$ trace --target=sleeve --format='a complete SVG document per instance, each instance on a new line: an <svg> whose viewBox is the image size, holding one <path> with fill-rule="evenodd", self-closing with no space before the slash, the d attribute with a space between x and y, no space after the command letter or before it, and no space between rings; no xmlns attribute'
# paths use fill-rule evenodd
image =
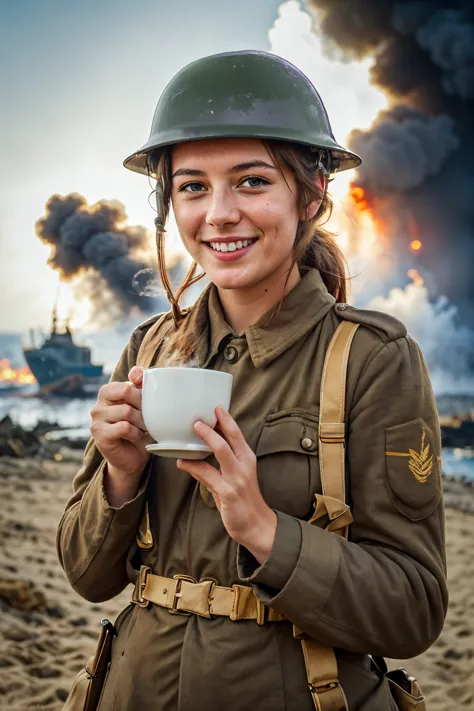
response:
<svg viewBox="0 0 474 711"><path fill-rule="evenodd" d="M67 503L65 511L59 523L56 538L56 547L59 560L73 589L86 599L93 602L99 602L110 599L120 593L129 582L126 571L126 558L138 527L146 495L150 464L144 470L138 491L134 499L117 508L112 507L108 502L103 484L106 463L91 437L86 447L82 466L73 481L73 494ZM126 381L130 369L135 364L138 349L137 332L134 332L113 373L111 381Z"/></svg>
<svg viewBox="0 0 474 711"><path fill-rule="evenodd" d="M441 632L447 608L446 570L440 456L441 446L438 416L426 364L416 343L408 336L377 347L358 380L349 415L347 438L347 459L353 521L350 541L313 525L284 515L278 516L277 533L271 554L262 566L252 564L247 550L238 546L238 568L241 579L252 584L258 597L281 613L301 630L326 645L351 651L402 659L416 656L430 646ZM295 531L296 523L300 529L300 538Z"/></svg>

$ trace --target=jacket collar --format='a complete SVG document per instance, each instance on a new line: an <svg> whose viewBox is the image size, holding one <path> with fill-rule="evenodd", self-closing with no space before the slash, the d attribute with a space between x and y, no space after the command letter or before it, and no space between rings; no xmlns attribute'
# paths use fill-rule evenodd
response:
<svg viewBox="0 0 474 711"><path fill-rule="evenodd" d="M201 367L206 367L210 361L219 351L223 343L238 335L246 338L251 358L255 368L264 367L288 349L309 332L328 312L335 302L334 297L329 294L318 269L310 269L283 300L279 311L270 319L272 309L239 334L235 334L225 318L216 286L211 283L200 296L190 314L190 318L194 321L198 333L203 334L196 348L196 357Z"/></svg>

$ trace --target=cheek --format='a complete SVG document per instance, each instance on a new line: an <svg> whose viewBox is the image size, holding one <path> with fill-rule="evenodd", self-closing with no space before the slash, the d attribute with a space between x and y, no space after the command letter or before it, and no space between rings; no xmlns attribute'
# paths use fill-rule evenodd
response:
<svg viewBox="0 0 474 711"><path fill-rule="evenodd" d="M266 197L254 207L253 212L255 219L260 221L262 227L267 226L284 226L296 225L298 221L298 217L295 203L293 199L289 200L286 194L277 195L270 197Z"/></svg>
<svg viewBox="0 0 474 711"><path fill-rule="evenodd" d="M183 240L189 240L194 237L200 223L200 218L199 213L195 206L189 203L188 204L184 203L180 204L173 203L173 210L178 230Z"/></svg>
<svg viewBox="0 0 474 711"><path fill-rule="evenodd" d="M293 202L286 200L282 197L281 201L271 200L266 200L259 206L259 210L253 213L254 220L256 224L265 234L269 241L263 245L274 250L276 241L276 246L286 253L286 252L292 248L296 234L298 222L298 216Z"/></svg>

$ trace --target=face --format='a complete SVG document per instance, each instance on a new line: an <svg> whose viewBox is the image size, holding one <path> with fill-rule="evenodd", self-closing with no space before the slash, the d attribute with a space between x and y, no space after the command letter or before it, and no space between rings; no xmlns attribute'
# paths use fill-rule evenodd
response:
<svg viewBox="0 0 474 711"><path fill-rule="evenodd" d="M172 183L172 203L178 228L185 247L193 259L199 264L216 286L222 289L245 289L277 279L285 280L292 261L292 251L299 219L296 202L296 182L290 170L283 168L283 175L261 141L252 139L215 139L179 144L173 147L171 161ZM319 201L314 206L314 215L319 205Z"/></svg>

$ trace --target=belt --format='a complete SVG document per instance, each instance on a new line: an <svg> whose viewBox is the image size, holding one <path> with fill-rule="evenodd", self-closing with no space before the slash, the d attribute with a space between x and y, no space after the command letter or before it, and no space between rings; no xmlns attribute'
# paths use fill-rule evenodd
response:
<svg viewBox="0 0 474 711"><path fill-rule="evenodd" d="M141 566L132 596L132 602L141 607L147 607L150 602L167 609L172 614L189 615L194 614L210 619L215 616L225 616L234 621L243 620L256 620L257 624L262 625L268 622L276 622L286 620L281 614L264 604L257 598L253 589L248 586L234 585L230 587L219 586L213 579L206 579L198 581L187 575L178 574L171 578L152 574L150 568L146 566Z"/></svg>
<svg viewBox="0 0 474 711"><path fill-rule="evenodd" d="M170 613L187 616L193 614L210 619L216 616L225 616L234 621L243 620L254 620L260 625L270 622L284 621L285 617L260 601L251 587L238 585L230 587L219 586L215 580L207 579L197 581L189 575L177 574L171 578L152 574L150 567L142 565L139 571L132 596L132 602L141 607L146 607L151 603L167 609ZM347 703L337 678L337 663L333 650L323 646L308 637L294 627L293 635L301 640L309 688L316 711L347 711Z"/></svg>

